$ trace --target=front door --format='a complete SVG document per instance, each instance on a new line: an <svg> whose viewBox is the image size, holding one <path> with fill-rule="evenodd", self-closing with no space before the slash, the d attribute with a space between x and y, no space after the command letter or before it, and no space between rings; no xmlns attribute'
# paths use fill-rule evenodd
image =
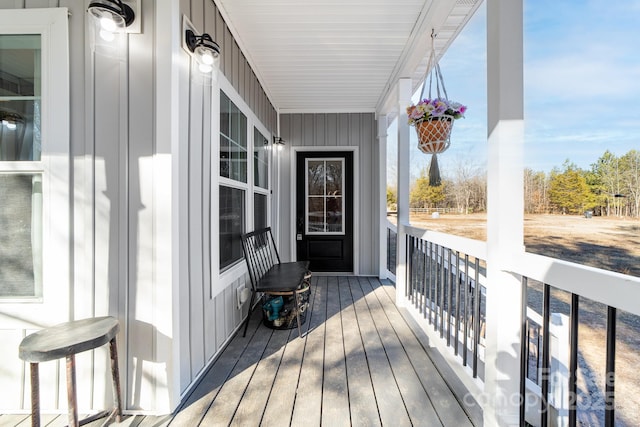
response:
<svg viewBox="0 0 640 427"><path fill-rule="evenodd" d="M353 152L337 152L298 152L296 162L297 179L296 186L296 234L297 260L310 260L310 269L314 272L353 272Z"/></svg>

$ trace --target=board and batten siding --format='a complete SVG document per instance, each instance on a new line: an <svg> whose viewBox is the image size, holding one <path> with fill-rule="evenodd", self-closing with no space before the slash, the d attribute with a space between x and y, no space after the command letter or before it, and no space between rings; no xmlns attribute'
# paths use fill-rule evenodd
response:
<svg viewBox="0 0 640 427"><path fill-rule="evenodd" d="M218 97L191 76L189 55L180 48L182 14L187 16L199 32L209 32L222 47L220 71L268 130L275 133L277 122L276 111L212 0L173 1L169 0L141 0L141 33L127 33L121 58L104 57L91 51L85 0L13 0L0 2L0 9L67 7L69 12L71 112L70 131L72 236L72 275L68 319L112 315L121 321L118 343L125 410L146 413L170 413L179 402L180 395L191 386L241 322L243 313L236 307L235 289L244 285L244 278L233 278L219 294L212 296L211 284L218 274L211 271L211 247L217 244L216 236L209 238L218 203L210 196L218 181L212 172L211 153L218 148L219 135L212 133L212 119L219 115ZM17 358L17 347L23 337L46 324L21 327L0 324L3 348L14 349L0 353L1 364L14 373L6 377L1 373L0 409L5 413L29 411L29 368ZM100 348L77 356L78 407L81 412L100 410L111 405L108 350ZM64 412L66 408L64 360L41 364L42 411ZM170 92L169 102L160 102L162 77L177 72L177 91ZM160 134L164 119L176 123L176 138ZM175 51L180 59L179 66L169 61L158 66L161 56L168 57ZM32 303L24 309L38 309Z"/></svg>
<svg viewBox="0 0 640 427"><path fill-rule="evenodd" d="M319 147L358 147L357 174L353 184L358 186L356 193L359 200L354 201L360 216L355 221L358 241L354 241L354 252L358 253L357 273L361 275L378 275L379 222L377 205L379 196L377 186L379 172L378 159L378 144L375 113L288 113L280 115L280 133L285 142L285 147L280 156L279 194L276 198L279 202L279 243L281 253L290 259L295 258L295 236L292 235L290 226L296 219L291 217L292 205L295 201L294 195L289 195L289 183L295 180L293 164L295 160L291 147L297 147L300 152L305 146L313 150Z"/></svg>
<svg viewBox="0 0 640 427"><path fill-rule="evenodd" d="M249 277L220 277L211 258L217 239L210 240L211 230L216 228L214 222L218 221L217 178L218 168L210 162L217 157L215 151L219 146L217 119L219 115L219 88L214 84L213 92L198 81L197 71L182 66L180 77L180 137L179 170L184 171L179 173L179 224L184 228L180 245L180 321L180 392L185 392L197 379L240 324L247 310L246 303L242 311L236 307L236 288L244 287ZM221 48L219 71L248 106L263 125L272 133L276 132L277 118L276 111L213 1L209 0L180 0L180 15L186 16L199 33L209 33ZM212 281L223 280L224 291L212 293ZM181 50L182 63L189 64L189 56Z"/></svg>

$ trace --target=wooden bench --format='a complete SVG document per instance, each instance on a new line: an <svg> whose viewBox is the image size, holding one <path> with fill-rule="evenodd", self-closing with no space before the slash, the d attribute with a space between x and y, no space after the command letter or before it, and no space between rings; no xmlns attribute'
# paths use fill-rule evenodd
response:
<svg viewBox="0 0 640 427"><path fill-rule="evenodd" d="M294 298L295 302L294 309L299 336L301 337L301 293L305 290L310 278L309 261L287 262L281 262L270 227L260 229L241 236L243 250L249 273L252 289L249 311L245 323L243 336L246 336L249 319L253 311L257 293L262 293L277 296L285 296Z"/></svg>
<svg viewBox="0 0 640 427"><path fill-rule="evenodd" d="M108 415L110 419L115 416L117 422L121 422L122 409L116 340L116 336L119 330L119 323L117 319L108 316L104 317L91 318L68 322L46 328L25 337L19 345L19 358L30 363L31 382L32 418L32 427L40 427L39 382L38 363L62 358L66 358L67 387L69 427L77 427ZM75 354L100 347L108 342L110 346L111 367L114 405L113 409L104 411L82 420L78 420L76 388L75 361Z"/></svg>

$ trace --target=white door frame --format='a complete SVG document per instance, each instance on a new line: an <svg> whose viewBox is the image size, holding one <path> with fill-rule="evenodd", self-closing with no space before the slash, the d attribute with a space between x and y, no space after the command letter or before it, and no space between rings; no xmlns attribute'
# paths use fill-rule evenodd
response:
<svg viewBox="0 0 640 427"><path fill-rule="evenodd" d="M290 225L290 240L292 256L292 260L297 261L296 238L296 198L297 170L296 161L298 152L328 152L332 151L341 152L353 152L353 216L350 221L353 221L353 275L359 275L359 258L360 236L359 228L356 221L359 216L360 209L359 202L360 199L359 194L359 147L355 146L293 146L291 151L290 164L291 175L290 186L291 193L290 214L292 219Z"/></svg>

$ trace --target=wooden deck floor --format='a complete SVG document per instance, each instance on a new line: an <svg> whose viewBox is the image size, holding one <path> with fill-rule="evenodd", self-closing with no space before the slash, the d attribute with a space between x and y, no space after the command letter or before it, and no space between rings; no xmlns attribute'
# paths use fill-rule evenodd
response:
<svg viewBox="0 0 640 427"><path fill-rule="evenodd" d="M120 425L135 426L286 426L411 426L447 426L464 427L473 425L430 358L393 303L395 288L374 278L352 277L313 277L310 307L301 340L296 330L272 330L261 325L261 312L257 309L251 319L246 337L236 336L183 403L174 417L129 417ZM24 416L17 425L29 425L29 417ZM11 425L3 423L7 416L0 416L0 426ZM63 423L66 417L60 416L58 422Z"/></svg>

